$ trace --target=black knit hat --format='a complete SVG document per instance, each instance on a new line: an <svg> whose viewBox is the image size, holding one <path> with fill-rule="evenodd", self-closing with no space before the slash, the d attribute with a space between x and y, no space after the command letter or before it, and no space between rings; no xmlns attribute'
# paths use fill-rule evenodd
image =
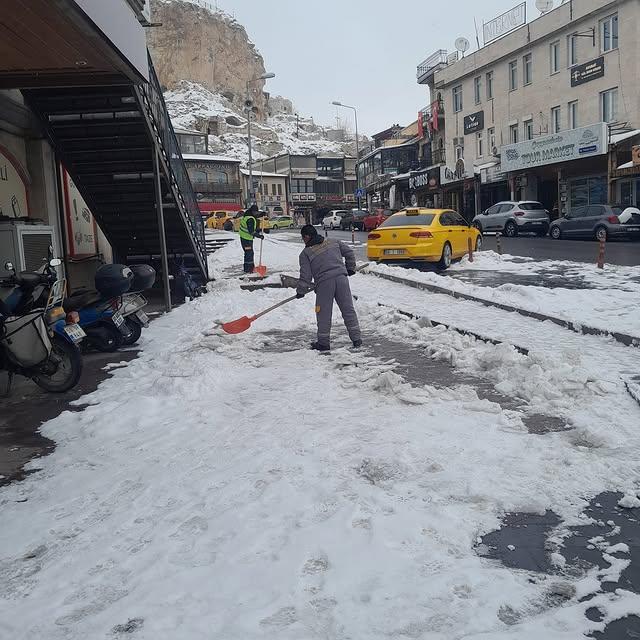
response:
<svg viewBox="0 0 640 640"><path fill-rule="evenodd" d="M301 236L308 236L313 238L314 237L318 235L318 232L316 228L312 225L309 224L304 226L301 229Z"/></svg>

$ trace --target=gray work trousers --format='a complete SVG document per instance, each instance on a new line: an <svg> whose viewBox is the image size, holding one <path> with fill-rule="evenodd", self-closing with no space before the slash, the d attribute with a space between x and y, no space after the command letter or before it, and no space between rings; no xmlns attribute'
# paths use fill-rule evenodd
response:
<svg viewBox="0 0 640 640"><path fill-rule="evenodd" d="M361 334L357 315L353 303L353 299L347 275L341 275L322 282L316 286L316 310L318 331L317 335L318 341L321 345L329 346L332 321L333 302L336 301L343 317L346 328L352 341L361 340Z"/></svg>

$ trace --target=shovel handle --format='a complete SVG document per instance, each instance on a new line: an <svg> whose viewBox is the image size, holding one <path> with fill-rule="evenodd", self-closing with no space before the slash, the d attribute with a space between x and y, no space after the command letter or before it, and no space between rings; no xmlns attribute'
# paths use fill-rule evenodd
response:
<svg viewBox="0 0 640 640"><path fill-rule="evenodd" d="M257 314L251 318L252 321L257 319L274 310L296 299L298 295L294 295L281 301L276 304Z"/></svg>

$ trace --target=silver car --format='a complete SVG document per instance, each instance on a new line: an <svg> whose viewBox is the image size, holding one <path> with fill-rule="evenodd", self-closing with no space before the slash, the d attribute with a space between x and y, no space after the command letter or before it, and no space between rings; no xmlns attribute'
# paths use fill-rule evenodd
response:
<svg viewBox="0 0 640 640"><path fill-rule="evenodd" d="M474 218L472 224L482 232L487 232L491 231L500 232L509 237L514 237L521 233L534 233L540 236L546 236L548 232L550 223L549 214L540 202L534 201L503 201L494 205Z"/></svg>

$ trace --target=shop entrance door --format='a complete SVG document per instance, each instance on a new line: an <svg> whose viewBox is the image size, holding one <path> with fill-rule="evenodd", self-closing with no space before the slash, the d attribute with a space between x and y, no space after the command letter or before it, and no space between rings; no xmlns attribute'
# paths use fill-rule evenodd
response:
<svg viewBox="0 0 640 640"><path fill-rule="evenodd" d="M558 189L557 180L543 180L539 182L538 189L538 199L546 210L550 212L557 206L558 194Z"/></svg>

